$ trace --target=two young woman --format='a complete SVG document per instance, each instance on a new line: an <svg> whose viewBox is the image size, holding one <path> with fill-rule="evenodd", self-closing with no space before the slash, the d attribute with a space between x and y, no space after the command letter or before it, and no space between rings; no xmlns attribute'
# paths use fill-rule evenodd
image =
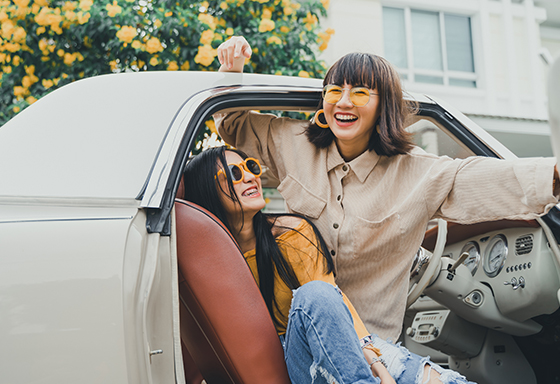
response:
<svg viewBox="0 0 560 384"><path fill-rule="evenodd" d="M209 210L223 222L237 241L255 278L284 347L286 361L291 381L295 383L395 383L437 382L438 378L451 383L465 383L464 377L434 365L434 371L424 368L431 364L428 360L412 354L405 349L370 335L349 300L335 285L332 258L321 235L312 223L305 218L293 215L267 215L261 212L265 205L260 180L261 168L258 160L248 157L243 152L220 147L206 150L191 160L185 167L186 189L183 197Z"/></svg>

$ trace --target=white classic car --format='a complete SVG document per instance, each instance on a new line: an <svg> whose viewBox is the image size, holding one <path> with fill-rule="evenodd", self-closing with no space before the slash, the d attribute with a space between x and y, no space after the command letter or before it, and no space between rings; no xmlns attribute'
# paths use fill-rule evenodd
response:
<svg viewBox="0 0 560 384"><path fill-rule="evenodd" d="M321 97L321 80L262 75L182 72L149 72L101 76L72 83L44 97L0 128L0 382L4 384L27 383L199 383L203 376L208 383L288 383L281 348L252 277L230 236L210 215L188 202L175 201L181 186L181 172L203 124L216 111L243 109L313 112ZM428 230L424 245L435 254L420 253L412 274L410 305L403 327L403 342L411 350L424 354L482 384L559 382L560 330L559 292L560 286L560 212L554 208L546 217L532 221L499 221L466 226L450 224L436 242L436 229ZM454 157L483 156L514 158L510 151L458 111L423 95L414 95L421 107L410 127L417 143L432 153Z"/></svg>

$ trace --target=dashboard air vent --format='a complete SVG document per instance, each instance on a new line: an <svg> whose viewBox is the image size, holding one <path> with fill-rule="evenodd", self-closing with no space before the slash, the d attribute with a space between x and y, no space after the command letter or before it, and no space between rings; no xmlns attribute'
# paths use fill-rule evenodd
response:
<svg viewBox="0 0 560 384"><path fill-rule="evenodd" d="M515 251L516 255L523 255L527 254L531 252L533 248L533 235L526 235L520 237L516 239L515 246Z"/></svg>

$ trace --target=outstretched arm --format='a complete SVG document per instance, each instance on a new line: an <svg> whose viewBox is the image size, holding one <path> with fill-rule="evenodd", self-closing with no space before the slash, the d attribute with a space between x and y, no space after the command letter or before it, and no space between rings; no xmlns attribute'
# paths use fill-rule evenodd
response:
<svg viewBox="0 0 560 384"><path fill-rule="evenodd" d="M234 36L220 45L217 50L217 56L221 66L218 71L225 72L235 72L242 73L244 64L246 58L251 58L252 50L249 44L243 36Z"/></svg>

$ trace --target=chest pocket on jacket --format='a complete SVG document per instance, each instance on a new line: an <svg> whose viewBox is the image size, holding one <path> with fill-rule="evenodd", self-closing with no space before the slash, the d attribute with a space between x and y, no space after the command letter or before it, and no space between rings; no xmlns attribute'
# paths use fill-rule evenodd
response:
<svg viewBox="0 0 560 384"><path fill-rule="evenodd" d="M352 258L372 258L380 262L396 256L400 256L403 248L404 236L404 232L399 213L393 213L379 221L371 221L358 217L353 218L352 227L352 235L353 247Z"/></svg>
<svg viewBox="0 0 560 384"><path fill-rule="evenodd" d="M287 204L291 211L301 214L312 219L317 219L325 208L327 201L313 193L292 176L288 175L281 183L278 187L279 192L282 194Z"/></svg>

